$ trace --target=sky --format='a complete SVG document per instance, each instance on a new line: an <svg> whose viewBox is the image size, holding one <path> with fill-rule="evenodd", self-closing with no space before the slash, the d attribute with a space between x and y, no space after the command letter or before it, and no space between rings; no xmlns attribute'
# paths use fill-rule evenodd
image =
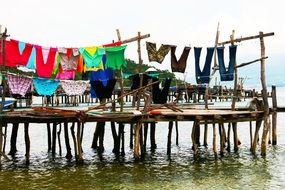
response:
<svg viewBox="0 0 285 190"><path fill-rule="evenodd" d="M157 68L171 70L170 63L170 54L168 54L162 64L148 61L145 42L148 41L157 43L158 48L161 44L171 44L177 46L176 55L179 59L184 46L199 46L204 48L214 46L217 26L219 22L220 42L228 40L233 29L236 37L256 35L261 31L266 32L275 32L274 36L265 38L267 61L268 75L284 77L280 69L285 67L282 63L285 58L285 25L283 21L285 17L284 8L285 1L279 0L235 0L202 0L198 1L188 0L178 0L174 1L164 0L146 0L142 1L130 0L104 0L100 1L92 0L12 0L6 1L0 0L1 7L0 12L0 23L2 30L6 27L11 38L30 43L50 47L82 47L109 43L117 39L116 29L120 30L121 38L126 39L137 36L138 32L142 34L150 34L150 37L141 41L142 58L144 63ZM241 63L250 61L260 57L260 48L258 39L238 44L237 62ZM186 77L186 81L193 82L195 77L194 52L192 48L188 60L185 74L176 74L180 78ZM125 53L126 57L138 62L137 42L129 43ZM244 73L255 80L259 67L255 65L241 70L240 74ZM206 58L202 49L201 62Z"/></svg>

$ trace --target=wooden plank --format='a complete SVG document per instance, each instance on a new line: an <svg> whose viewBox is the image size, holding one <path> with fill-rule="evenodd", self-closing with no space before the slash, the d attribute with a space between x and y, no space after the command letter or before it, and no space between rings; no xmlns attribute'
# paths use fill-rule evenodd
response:
<svg viewBox="0 0 285 190"><path fill-rule="evenodd" d="M273 36L274 34L274 32L269 32L271 33L264 33L257 35L252 36L244 37L237 38L232 41L232 40L221 42L217 44L219 45L223 45L228 44L234 42L239 42L249 40L266 37Z"/></svg>
<svg viewBox="0 0 285 190"><path fill-rule="evenodd" d="M150 34L144 34L146 35L142 35L131 38L124 40L120 41L124 44L136 41L141 40L147 38L151 37L150 36Z"/></svg>
<svg viewBox="0 0 285 190"><path fill-rule="evenodd" d="M249 62L243 63L239 65L235 66L235 68L238 68L246 66L251 64L257 62L261 61L262 59L266 59L269 57L267 56L265 57L263 57Z"/></svg>

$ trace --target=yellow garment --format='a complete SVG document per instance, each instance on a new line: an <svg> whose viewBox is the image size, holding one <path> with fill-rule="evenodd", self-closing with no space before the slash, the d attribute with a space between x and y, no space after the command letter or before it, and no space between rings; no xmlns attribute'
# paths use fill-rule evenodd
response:
<svg viewBox="0 0 285 190"><path fill-rule="evenodd" d="M103 62L101 62L99 68L93 67L95 68L87 68L85 64L84 66L84 72L91 71L105 70L104 69L104 67Z"/></svg>
<svg viewBox="0 0 285 190"><path fill-rule="evenodd" d="M99 47L100 46L92 46L90 47L85 47L85 50L92 56L93 56Z"/></svg>

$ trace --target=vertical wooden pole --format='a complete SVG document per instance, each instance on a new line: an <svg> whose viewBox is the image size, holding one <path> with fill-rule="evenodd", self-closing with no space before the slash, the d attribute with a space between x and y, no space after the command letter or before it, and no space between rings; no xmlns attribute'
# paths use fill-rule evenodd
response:
<svg viewBox="0 0 285 190"><path fill-rule="evenodd" d="M18 132L19 124L20 123L13 123L11 136L10 143L10 150L8 154L12 156L13 157L17 151L16 145Z"/></svg>
<svg viewBox="0 0 285 190"><path fill-rule="evenodd" d="M231 148L230 140L231 128L231 124L229 121L228 125L228 129L227 138L227 151L230 152Z"/></svg>
<svg viewBox="0 0 285 190"><path fill-rule="evenodd" d="M234 91L232 100L232 104L231 106L232 110L235 110L235 107L237 99L237 89L238 75L238 71L236 67L236 61L234 64L234 69L235 67L234 72ZM231 41L231 45L234 45L234 35L235 31L233 29L232 34L230 37Z"/></svg>
<svg viewBox="0 0 285 190"><path fill-rule="evenodd" d="M52 151L51 150L51 132L50 123L47 123L47 136L48 140L47 138L48 142L48 152Z"/></svg>
<svg viewBox="0 0 285 190"><path fill-rule="evenodd" d="M206 120L205 122L204 131L204 135L203 146L207 147L208 145L207 141L208 131L208 124Z"/></svg>
<svg viewBox="0 0 285 190"><path fill-rule="evenodd" d="M148 129L148 123L144 123L143 127L144 125L144 140L143 138L144 143L144 147L143 148L145 153L146 151L147 137Z"/></svg>
<svg viewBox="0 0 285 190"><path fill-rule="evenodd" d="M68 129L68 122L64 122L64 132L65 138L66 150L67 152L65 157L67 158L65 159L71 159L72 157L70 144L69 140Z"/></svg>
<svg viewBox="0 0 285 190"><path fill-rule="evenodd" d="M142 65L141 50L141 42L140 44L141 38L141 34L142 33L138 32L138 38L137 43L138 41L137 45L138 43L138 54L139 68L138 66L139 70L138 68L140 79L140 87L142 86L143 80L143 75L141 75L142 69ZM137 100L137 110L139 110L140 104L141 91L138 91L137 94L138 99Z"/></svg>
<svg viewBox="0 0 285 190"><path fill-rule="evenodd" d="M171 152L171 141L172 133L173 125L173 121L169 121L168 134L167 149L167 154L170 158Z"/></svg>
<svg viewBox="0 0 285 190"><path fill-rule="evenodd" d="M250 145L251 149L250 147L251 150L253 145L252 132L252 121L250 121Z"/></svg>
<svg viewBox="0 0 285 190"><path fill-rule="evenodd" d="M208 109L208 105L209 91L209 86L211 79L214 75L216 71L217 64L216 57L216 51L219 38L219 32L220 34L219 27L219 22L218 24L216 34L215 42L214 57L214 68L210 76L210 79L209 84L207 84L205 92L205 98L204 96L205 102L205 109Z"/></svg>
<svg viewBox="0 0 285 190"><path fill-rule="evenodd" d="M277 144L277 101L276 90L276 86L272 86L272 105L273 109L272 118L272 144L275 145Z"/></svg>
<svg viewBox="0 0 285 190"><path fill-rule="evenodd" d="M259 136L259 132L262 122L261 120L257 120L256 123L256 127L253 141L252 146L251 152L255 155L256 155L256 149L257 143Z"/></svg>
<svg viewBox="0 0 285 190"><path fill-rule="evenodd" d="M134 134L133 135L134 127L133 128L134 124L132 122L130 125L130 149L133 149L133 136Z"/></svg>
<svg viewBox="0 0 285 190"><path fill-rule="evenodd" d="M178 125L178 121L175 121L176 135L176 144L178 147L179 143L179 134Z"/></svg>
<svg viewBox="0 0 285 190"><path fill-rule="evenodd" d="M26 156L25 154L26 160L26 164L29 164L30 152L30 141L28 127L29 127L29 123L24 123L24 130L25 138L26 152Z"/></svg>
<svg viewBox="0 0 285 190"><path fill-rule="evenodd" d="M80 137L81 137L81 122L77 122L77 145L78 157L78 161L79 163L83 162L82 149L82 145Z"/></svg>
<svg viewBox="0 0 285 190"><path fill-rule="evenodd" d="M124 83L123 78L123 72L121 67L120 72L120 79L121 77L120 82L121 94L122 98L120 100L120 111L122 112L123 110L124 100L122 95L124 94L124 90L123 81ZM117 33L118 41L121 41L121 36L118 28L116 31Z"/></svg>
<svg viewBox="0 0 285 190"><path fill-rule="evenodd" d="M54 122L53 124L52 135L52 156L55 156L56 148L56 137L57 123Z"/></svg>
<svg viewBox="0 0 285 190"><path fill-rule="evenodd" d="M155 122L151 122L150 125L150 132L151 146L151 151L154 151L157 147L155 139L155 138L156 123Z"/></svg>
<svg viewBox="0 0 285 190"><path fill-rule="evenodd" d="M213 123L213 150L215 158L217 158L217 154L216 139L216 130L215 123Z"/></svg>
<svg viewBox="0 0 285 190"><path fill-rule="evenodd" d="M135 126L135 132L134 147L134 157L137 161L139 158L140 142L140 131L142 123L141 121L138 121Z"/></svg>
<svg viewBox="0 0 285 190"><path fill-rule="evenodd" d="M265 59L261 59L260 64L261 62L261 74L262 92L262 96L264 104L264 125L262 137L261 148L261 153L264 157L266 154L267 139L269 128L269 108L267 90L266 80L265 71ZM265 48L264 41L263 32L259 32L260 38L261 53L261 57L265 57Z"/></svg>

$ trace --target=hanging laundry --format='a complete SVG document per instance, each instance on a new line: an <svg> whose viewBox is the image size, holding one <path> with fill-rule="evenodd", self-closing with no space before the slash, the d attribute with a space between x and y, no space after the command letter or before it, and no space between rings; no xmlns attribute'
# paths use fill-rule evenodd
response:
<svg viewBox="0 0 285 190"><path fill-rule="evenodd" d="M18 65L24 66L27 64L31 54L33 46L30 44L28 44L26 43L24 48L23 48L20 53L19 42L19 41L11 39L9 40L11 41L6 40L5 43L5 49L6 53L5 66L11 67L15 67ZM0 51L0 57L2 57L2 53ZM2 64L2 58L0 61L0 64ZM1 46L1 42L0 44Z"/></svg>
<svg viewBox="0 0 285 190"><path fill-rule="evenodd" d="M36 52L36 72L39 77L42 77L47 78L51 77L54 65L55 65L55 60L56 56L57 48L46 48L39 46L35 46Z"/></svg>
<svg viewBox="0 0 285 190"><path fill-rule="evenodd" d="M106 68L112 68L114 70L118 70L122 68L122 67L126 67L127 62L126 64L124 53L127 46L126 45L120 46L109 47L105 49L106 53L107 60L106 61Z"/></svg>
<svg viewBox="0 0 285 190"><path fill-rule="evenodd" d="M58 72L56 76L57 79L67 80L71 79L69 80L74 80L75 76L75 71L65 71L61 72Z"/></svg>
<svg viewBox="0 0 285 190"><path fill-rule="evenodd" d="M186 68L187 60L189 53L191 49L191 47L184 47L184 49L180 58L177 62L177 59L175 54L176 48L176 46L171 46L171 66L172 72L179 72L184 73Z"/></svg>
<svg viewBox="0 0 285 190"><path fill-rule="evenodd" d="M83 72L84 68L84 59L82 55L80 55L78 61L76 72L81 73Z"/></svg>
<svg viewBox="0 0 285 190"><path fill-rule="evenodd" d="M73 71L77 69L78 59L80 54L78 48L59 48L58 50L58 54L60 57L60 61L63 71Z"/></svg>
<svg viewBox="0 0 285 190"><path fill-rule="evenodd" d="M204 83L209 83L210 79L210 76L211 64L214 51L214 48L210 47L211 48L207 48L207 53L204 67L202 71L201 72L200 65L200 56L202 48L194 47L195 61L195 66L196 80L197 84Z"/></svg>
<svg viewBox="0 0 285 190"><path fill-rule="evenodd" d="M129 80L130 78L132 82L131 89L132 90L134 90L140 87L140 76L139 74L137 74L129 76ZM143 77L142 82L143 80L142 85L142 86L146 86L148 83L150 79L151 81L152 77L146 74L142 74L144 75L141 75Z"/></svg>
<svg viewBox="0 0 285 190"><path fill-rule="evenodd" d="M105 53L105 49L100 47L92 46L94 47L79 48L79 52L80 52L84 59L85 64L87 68L99 68L100 66L101 61L102 63L102 58Z"/></svg>
<svg viewBox="0 0 285 190"><path fill-rule="evenodd" d="M25 96L27 92L31 89L32 79L32 78L20 75L11 74L7 74L8 78L8 84L9 90L11 94L18 94L22 96Z"/></svg>
<svg viewBox="0 0 285 190"><path fill-rule="evenodd" d="M161 90L159 87L159 83L157 83L153 85L152 86L152 93L153 103L156 104L165 104L167 101L167 99L170 87L171 81L171 79L170 78L166 78L164 84L164 86ZM159 79L154 77L153 82L159 81Z"/></svg>
<svg viewBox="0 0 285 190"><path fill-rule="evenodd" d="M71 96L72 95L84 95L82 94L86 91L88 84L89 86L89 81L84 81L80 80L80 81L67 80L64 80L60 81L60 84L67 95Z"/></svg>
<svg viewBox="0 0 285 190"><path fill-rule="evenodd" d="M107 81L114 78L114 72L113 70L109 68L105 68L104 70L99 70L95 72L90 72L90 81L94 81L99 80L103 82L103 85L107 86ZM96 98L97 97L95 92L93 88L91 88L91 96L92 98ZM102 61L103 61L103 65L105 64L106 60L106 55L104 55Z"/></svg>
<svg viewBox="0 0 285 190"><path fill-rule="evenodd" d="M162 63L166 55L169 53L170 49L171 46L169 45L164 45L163 43L157 51L156 47L156 43L146 42L146 46L148 54L149 61L152 62L150 61L155 61L159 63Z"/></svg>
<svg viewBox="0 0 285 190"><path fill-rule="evenodd" d="M123 44L121 43L123 42L120 41L116 42L108 44L103 45L103 47L107 47L120 46Z"/></svg>
<svg viewBox="0 0 285 190"><path fill-rule="evenodd" d="M228 69L226 69L224 61L224 47L218 47L217 50L219 64L219 68L220 76L221 81L233 81L234 79L234 68L236 64L236 54L237 46L235 45L233 45L229 47L229 59Z"/></svg>
<svg viewBox="0 0 285 190"><path fill-rule="evenodd" d="M104 70L104 67L103 62L101 62L99 68L93 67L95 68L87 68L85 64L83 67L83 71L86 72L91 71L95 71Z"/></svg>
<svg viewBox="0 0 285 190"><path fill-rule="evenodd" d="M50 79L42 78L35 78L34 77L33 82L35 89L39 95L48 96L49 96L53 95L57 88L59 83L59 80Z"/></svg>
<svg viewBox="0 0 285 190"><path fill-rule="evenodd" d="M111 98L112 94L113 91L116 83L116 79L112 79L108 80L106 85L103 84L103 82L98 80L94 81L90 81L91 87L92 88L93 88L96 94L97 98L101 99L100 100L100 101L104 98Z"/></svg>

